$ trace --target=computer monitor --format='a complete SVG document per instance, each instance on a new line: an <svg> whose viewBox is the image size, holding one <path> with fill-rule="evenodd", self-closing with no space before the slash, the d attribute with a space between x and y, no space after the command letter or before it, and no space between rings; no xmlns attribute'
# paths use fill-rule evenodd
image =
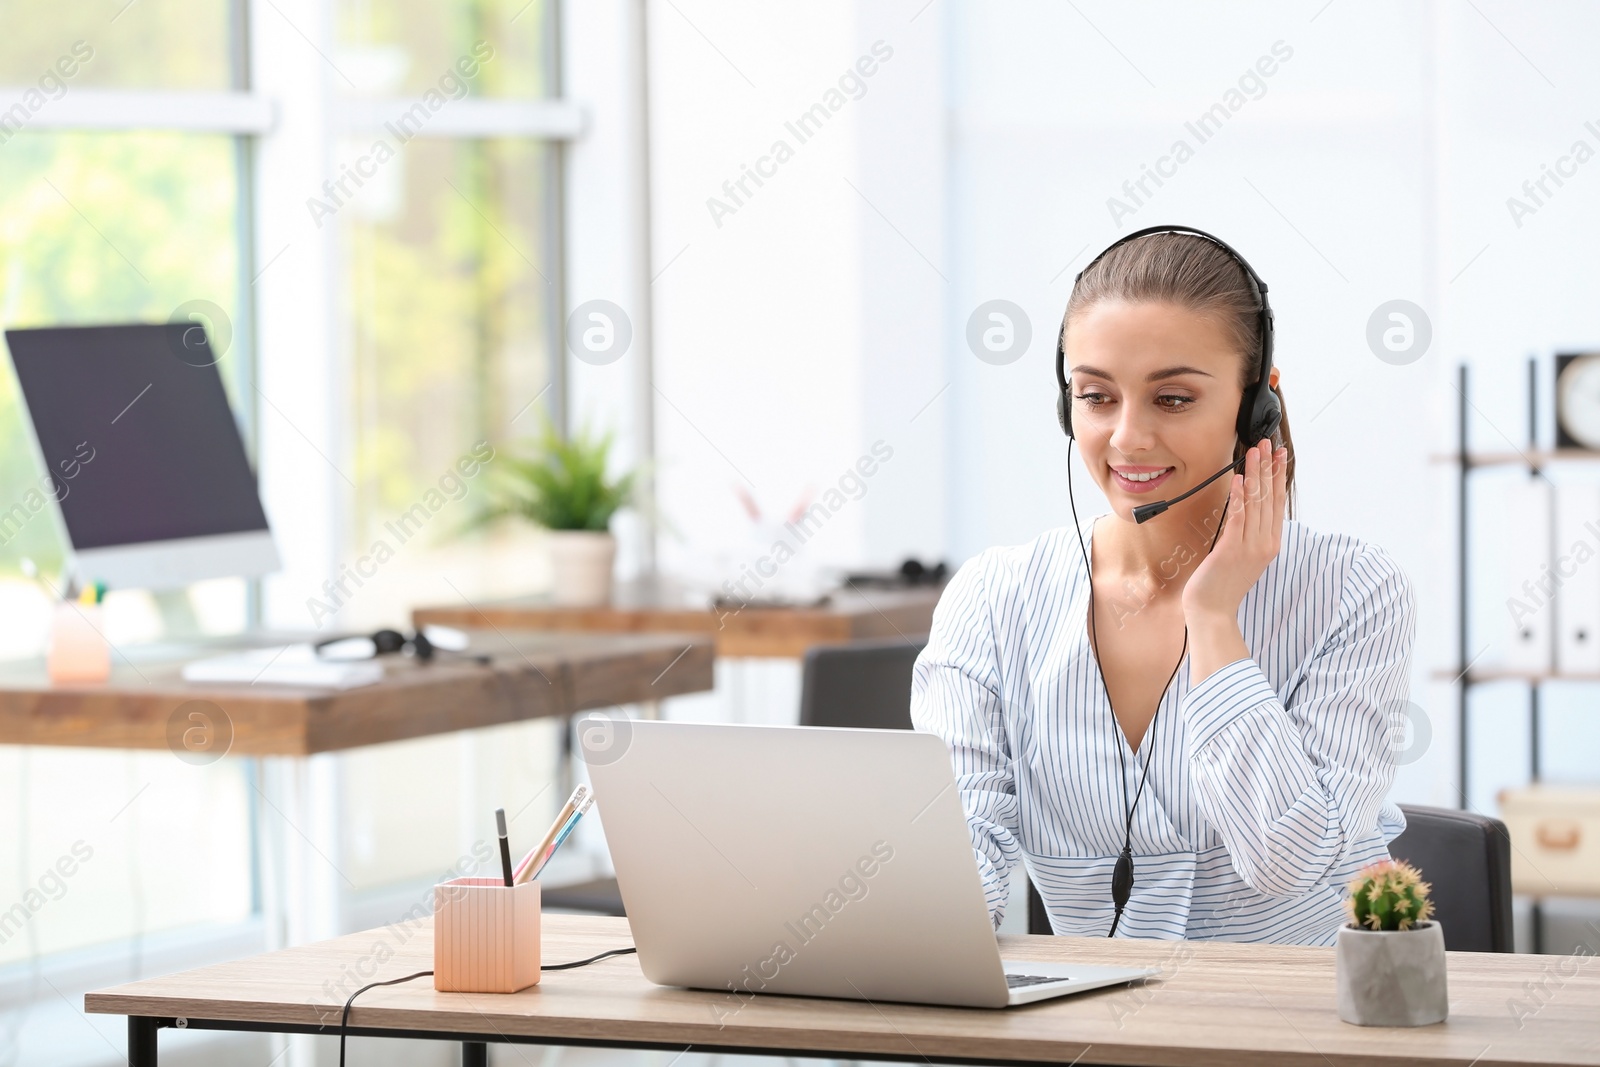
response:
<svg viewBox="0 0 1600 1067"><path fill-rule="evenodd" d="M207 339L194 323L10 329L5 335L51 490L70 546L74 574L83 582L103 581L115 588L169 589L209 578L261 575L281 566L247 456Z"/></svg>

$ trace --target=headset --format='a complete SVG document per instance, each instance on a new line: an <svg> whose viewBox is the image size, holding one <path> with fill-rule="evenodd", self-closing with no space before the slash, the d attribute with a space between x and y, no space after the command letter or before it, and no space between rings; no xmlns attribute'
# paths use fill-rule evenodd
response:
<svg viewBox="0 0 1600 1067"><path fill-rule="evenodd" d="M1267 299L1267 285L1231 245L1204 231L1184 226L1156 226L1129 233L1106 248L1075 277L1074 290L1084 274L1114 248L1147 235L1166 232L1188 234L1206 239L1223 248L1243 269L1257 299L1262 341L1262 373L1244 393L1235 425L1239 441L1248 446L1274 434L1282 420L1282 404L1269 387L1273 346L1273 315ZM1161 704L1187 653L1187 625L1182 652L1158 700L1157 709L1145 731L1146 756L1134 796L1129 804L1123 738L1102 672L1101 681L1112 716L1112 729L1116 739L1125 815L1124 842L1114 866L1111 889L1114 916L1107 936L1114 938L1134 884L1131 826L1154 756L1155 728ZM1070 443L1075 439L1071 423L1071 397L1064 366L1063 330L1058 333L1055 365L1058 388L1058 420ZM1182 501L1231 470L1242 470L1243 456L1198 485L1175 498L1134 508L1134 518L1139 524L1167 510L1170 505ZM1089 587L1089 628L1097 659L1099 646L1095 632L1093 579L1071 488L1071 465L1068 469L1069 496ZM1226 504L1210 547L1214 548L1226 516Z"/></svg>
<svg viewBox="0 0 1600 1067"><path fill-rule="evenodd" d="M1074 289L1086 273L1111 251L1134 240L1157 233L1187 234L1209 240L1227 252L1243 269L1258 305L1262 355L1260 377L1244 391L1236 421L1237 438L1246 448L1275 433L1282 419L1282 404L1270 386L1274 344L1274 316L1267 296L1268 286L1244 258L1226 242L1205 231L1181 225L1151 226L1125 235L1106 248L1075 276ZM1060 426L1069 439L1074 439L1071 417L1071 395L1065 367L1064 328L1057 335L1055 371L1058 388L1057 409ZM1142 523L1204 488L1229 470L1242 471L1243 456L1195 487L1175 498L1138 506L1133 511L1135 522Z"/></svg>

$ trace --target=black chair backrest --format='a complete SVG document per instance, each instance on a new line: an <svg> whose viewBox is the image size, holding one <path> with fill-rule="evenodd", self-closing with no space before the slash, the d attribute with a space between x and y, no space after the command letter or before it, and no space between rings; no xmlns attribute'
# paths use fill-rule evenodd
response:
<svg viewBox="0 0 1600 1067"><path fill-rule="evenodd" d="M1047 909L1037 889L1030 879L1028 885L1028 933L1038 935L1050 935L1054 933Z"/></svg>
<svg viewBox="0 0 1600 1067"><path fill-rule="evenodd" d="M1513 952L1510 844L1506 827L1500 820L1466 811L1420 806L1400 805L1408 828L1390 843L1390 856L1415 866L1430 885L1435 917L1442 925L1447 950Z"/></svg>
<svg viewBox="0 0 1600 1067"><path fill-rule="evenodd" d="M1509 837L1501 820L1452 809L1400 805L1408 823L1406 830L1389 844L1391 857L1413 864L1431 885L1430 898L1434 903L1434 917L1442 924L1447 950L1513 952ZM1053 933L1044 904L1036 889L1029 884L1029 934Z"/></svg>
<svg viewBox="0 0 1600 1067"><path fill-rule="evenodd" d="M855 641L843 644L814 646L808 650L803 661L800 724L804 726L911 729L910 706L913 662L926 644L925 634L905 639Z"/></svg>

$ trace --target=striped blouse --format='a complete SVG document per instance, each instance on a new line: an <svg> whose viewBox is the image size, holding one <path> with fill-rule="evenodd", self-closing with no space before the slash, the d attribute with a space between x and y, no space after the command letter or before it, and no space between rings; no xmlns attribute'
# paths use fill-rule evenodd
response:
<svg viewBox="0 0 1600 1067"><path fill-rule="evenodd" d="M912 715L916 728L943 736L950 748L992 919L998 927L1006 905L1008 874L1020 858L1047 907L1056 934L1105 935L1112 922L1111 879L1126 820L1118 752L1122 751L1131 802L1146 755L1154 755L1132 829L1135 881L1118 936L1332 944L1345 914L1346 883L1362 865L1387 857L1387 843L1405 828L1402 813L1384 799L1394 777L1394 731L1405 702L1415 633L1415 598L1408 579L1383 549L1343 534L1323 534L1288 519L1278 554L1242 601L1237 620L1251 657L1236 659L1191 688L1187 654L1136 754L1112 716L1087 635L1088 590L1082 552L1072 526L1052 530L1026 545L988 549L959 568L939 600L929 641L914 667ZM1081 526L1091 559L1093 518ZM1151 664L1165 679L1172 665Z"/></svg>

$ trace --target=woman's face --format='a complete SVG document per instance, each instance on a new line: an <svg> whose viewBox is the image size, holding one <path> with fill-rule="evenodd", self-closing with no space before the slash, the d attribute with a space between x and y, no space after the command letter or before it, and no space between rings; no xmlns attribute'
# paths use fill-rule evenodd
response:
<svg viewBox="0 0 1600 1067"><path fill-rule="evenodd" d="M1074 316L1067 326L1065 353L1071 397L1071 423L1084 461L1119 516L1130 522L1134 506L1174 497L1204 480L1233 459L1237 416L1241 399L1241 356L1221 318L1168 303L1101 300ZM1219 480L1219 493L1226 495L1228 482ZM1199 495L1186 503L1201 504Z"/></svg>

